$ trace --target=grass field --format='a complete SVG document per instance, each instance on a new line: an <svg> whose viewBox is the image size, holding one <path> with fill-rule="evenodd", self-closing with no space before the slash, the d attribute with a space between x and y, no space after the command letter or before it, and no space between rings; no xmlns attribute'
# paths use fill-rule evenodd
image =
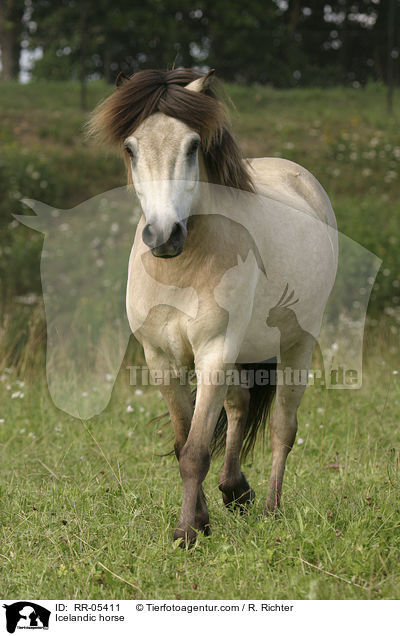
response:
<svg viewBox="0 0 400 636"><path fill-rule="evenodd" d="M399 432L400 377L378 357L371 364L362 391L324 391L309 387L301 406L297 444L289 458L284 489L282 516L274 520L262 516L270 459L267 444L258 444L255 455L245 466L246 475L257 493L256 503L245 518L224 509L217 484L222 459L216 458L205 482L213 533L209 538L200 537L193 551L185 552L170 541L179 510L181 487L175 456L159 457L173 447L169 426L148 421L165 410L158 392L152 389L139 395L120 386L105 413L86 424L67 416L53 407L43 377L32 378L23 385L7 370L1 378L0 470L1 496L1 596L12 598L142 598L185 599L232 598L363 599L396 598L400 597Z"/></svg>
<svg viewBox="0 0 400 636"><path fill-rule="evenodd" d="M400 254L398 250L400 133L400 115L385 116L383 88L275 91L268 88L227 87L239 111L233 114L234 125L246 156L278 155L297 161L315 173L332 198L341 230L380 256L384 262L371 300L363 388L357 391L324 391L310 386L300 408L298 442L288 460L281 517L267 520L262 515L270 462L269 444L260 442L243 469L258 498L246 517L225 511L217 485L222 458L216 458L205 482L213 533L209 538L200 537L194 550L185 553L170 541L180 508L181 484L175 457L161 456L172 448L171 430L164 422L149 423L166 408L157 391L151 389L139 395L127 385L124 366L108 409L86 424L55 409L47 390L44 369L44 329L42 305L24 306L15 301L15 294L40 293L39 259L41 236L12 222L11 212L22 212L18 198L26 195L66 209L100 192L124 183L124 171L120 159L90 146L82 139L82 124L88 115L79 111L76 85L39 83L26 86L2 85L0 100L0 194L0 270L4 292L0 329L0 596L7 598L124 598L199 599L222 598L375 599L400 597L400 523L399 502L400 414L399 319ZM88 86L91 107L111 89L98 83ZM385 328L379 320L385 314Z"/></svg>

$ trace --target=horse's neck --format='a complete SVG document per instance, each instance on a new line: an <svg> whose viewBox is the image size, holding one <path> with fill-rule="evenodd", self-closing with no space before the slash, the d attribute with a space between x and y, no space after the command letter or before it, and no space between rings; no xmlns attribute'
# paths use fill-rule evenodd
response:
<svg viewBox="0 0 400 636"><path fill-rule="evenodd" d="M197 211L206 209L211 211L212 207L211 191L207 185L209 183L209 179L203 155L200 151L199 154L199 177L198 179L200 186L192 202L192 208L191 216L198 216L199 212ZM204 228L204 219L199 220L199 224Z"/></svg>
<svg viewBox="0 0 400 636"><path fill-rule="evenodd" d="M203 154L202 152L199 152L198 156L199 168L199 181L205 182L208 181L208 178L206 166Z"/></svg>

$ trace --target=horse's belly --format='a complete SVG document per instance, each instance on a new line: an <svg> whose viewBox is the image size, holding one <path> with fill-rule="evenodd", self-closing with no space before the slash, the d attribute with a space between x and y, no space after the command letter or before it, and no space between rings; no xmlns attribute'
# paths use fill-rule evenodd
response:
<svg viewBox="0 0 400 636"><path fill-rule="evenodd" d="M237 361L239 363L253 363L267 360L271 358L275 358L280 359L280 336L278 330L273 338L269 337L268 341L255 342L250 340L245 340L242 344Z"/></svg>

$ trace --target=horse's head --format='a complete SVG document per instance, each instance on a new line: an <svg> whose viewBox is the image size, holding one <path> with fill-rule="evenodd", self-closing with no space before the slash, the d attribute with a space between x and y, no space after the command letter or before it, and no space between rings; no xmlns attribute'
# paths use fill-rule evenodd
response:
<svg viewBox="0 0 400 636"><path fill-rule="evenodd" d="M198 151L201 138L185 124L160 112L151 116L140 126L136 132L125 140L125 149L129 155L132 180L143 210L146 223L142 233L143 242L151 249L154 256L163 257L174 257L182 252L187 233L186 225L199 177L199 164Z"/></svg>
<svg viewBox="0 0 400 636"><path fill-rule="evenodd" d="M231 134L224 107L211 86L213 70L201 77L190 69L178 69L170 71L146 70L117 82L118 86L115 92L96 108L90 120L89 131L105 141L123 147L129 174L141 203L145 221L142 236L144 242L156 257L173 257L182 253L187 233L187 220L193 210L199 179L249 191L254 191L251 177L242 161L241 154Z"/></svg>
<svg viewBox="0 0 400 636"><path fill-rule="evenodd" d="M124 147L129 158L129 166L134 187L141 203L146 223L142 232L142 239L151 250L154 256L166 258L177 256L182 252L187 234L186 226L199 178L199 149L201 141L200 134L183 121L161 112L156 112L145 119L131 135L124 140ZM192 81L185 86L186 90L200 93L205 91L210 80L211 73Z"/></svg>

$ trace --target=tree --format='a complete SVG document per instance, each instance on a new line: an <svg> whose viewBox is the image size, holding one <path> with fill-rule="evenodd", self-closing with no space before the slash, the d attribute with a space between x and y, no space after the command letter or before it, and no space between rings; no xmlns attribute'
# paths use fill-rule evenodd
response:
<svg viewBox="0 0 400 636"><path fill-rule="evenodd" d="M288 70L282 62L281 47L283 31L283 21L277 7L273 2L265 3L258 0L249 0L245 3L240 0L203 0L203 15L207 25L206 40L206 47L208 54L205 60L206 64L217 69L218 73L225 79L231 81L269 83L276 85L287 84L288 80L287 74Z"/></svg>
<svg viewBox="0 0 400 636"><path fill-rule="evenodd" d="M364 85L369 79L387 81L388 0L276 0L269 2L257 0L140 0L97 0L26 0L31 9L30 23L32 27L29 37L31 48L41 47L44 56L34 66L34 76L49 79L80 79L104 77L108 81L113 81L120 70L130 74L144 68L167 68L183 66L214 67L225 80L247 83L267 83L279 87L314 85L322 86L357 82ZM400 27L400 10L396 10L393 56L398 55ZM400 0L389 0L399 8ZM397 63L394 56L393 71Z"/></svg>
<svg viewBox="0 0 400 636"><path fill-rule="evenodd" d="M35 26L30 35L30 48L42 48L43 56L35 65L34 76L50 79L79 78L82 65L82 43L84 44L85 72L87 77L104 77L108 81L112 81L120 70L130 74L142 68L154 67L191 66L197 63L196 52L202 49L202 42L206 34L206 25L201 21L202 11L193 8L193 0L143 0L138 4L129 0L86 2L84 39L82 35L82 9L85 0L32 0L32 22Z"/></svg>
<svg viewBox="0 0 400 636"><path fill-rule="evenodd" d="M18 78L20 66L19 64L21 48L21 43L23 28L23 23L22 21L25 9L25 0L1 0L0 5L0 43L2 67L1 75L1 79L6 80L10 80Z"/></svg>

